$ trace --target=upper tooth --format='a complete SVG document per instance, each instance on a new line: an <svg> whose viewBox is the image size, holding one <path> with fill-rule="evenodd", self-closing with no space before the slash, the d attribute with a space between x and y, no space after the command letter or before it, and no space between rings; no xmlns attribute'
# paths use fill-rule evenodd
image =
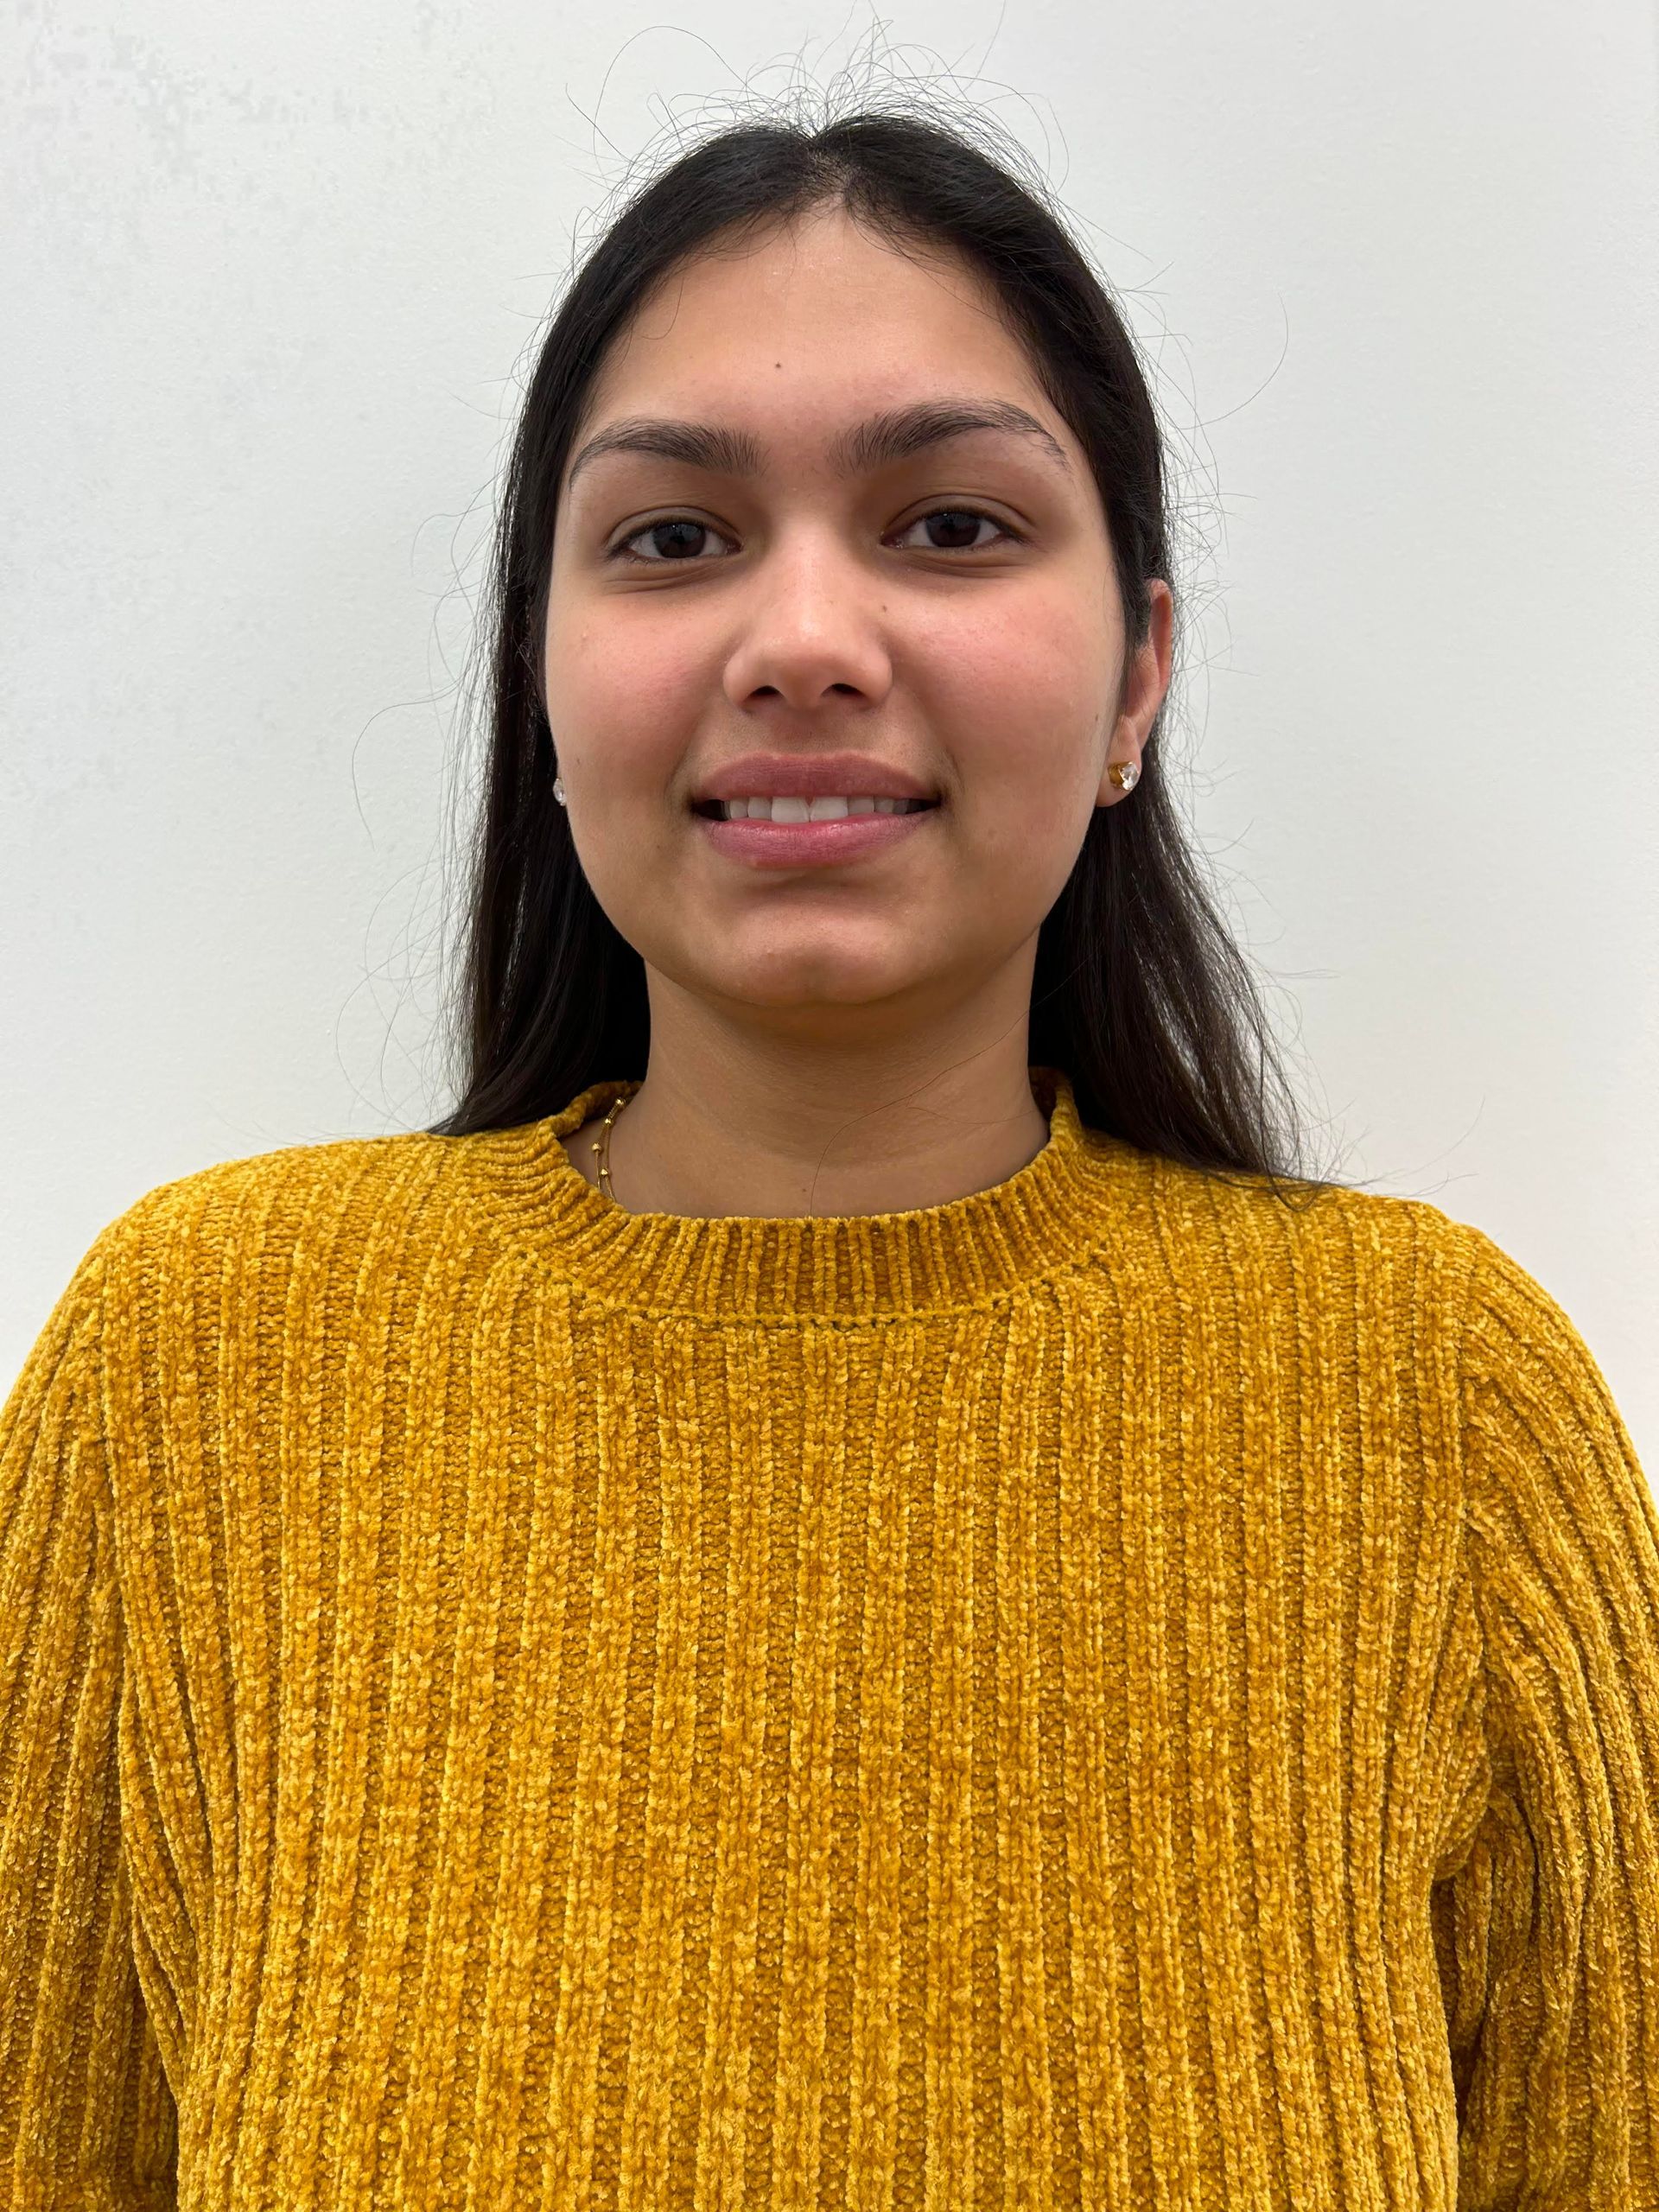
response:
<svg viewBox="0 0 1659 2212"><path fill-rule="evenodd" d="M904 802L893 798L861 795L819 797L810 800L789 795L772 798L756 796L727 802L730 818L764 818L792 823L843 818L850 815L894 812Z"/></svg>

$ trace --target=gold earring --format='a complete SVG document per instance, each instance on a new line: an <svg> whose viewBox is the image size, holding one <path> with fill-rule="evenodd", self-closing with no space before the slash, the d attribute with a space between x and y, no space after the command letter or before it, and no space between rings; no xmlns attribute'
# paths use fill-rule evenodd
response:
<svg viewBox="0 0 1659 2212"><path fill-rule="evenodd" d="M1112 782L1120 788L1127 791L1133 788L1138 780L1140 773L1140 764L1136 761L1132 760L1126 762L1115 762L1110 765L1109 772Z"/></svg>

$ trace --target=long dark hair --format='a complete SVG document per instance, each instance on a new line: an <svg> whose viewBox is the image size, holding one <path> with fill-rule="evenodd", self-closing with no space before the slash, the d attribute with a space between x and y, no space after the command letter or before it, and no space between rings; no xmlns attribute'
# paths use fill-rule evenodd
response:
<svg viewBox="0 0 1659 2212"><path fill-rule="evenodd" d="M832 203L899 250L952 250L993 285L1029 351L1044 390L1088 455L1104 505L1130 656L1148 633L1151 578L1171 579L1171 515L1161 434L1133 335L1037 176L1023 181L969 134L929 115L866 109L818 125L766 117L715 130L636 190L581 264L548 327L516 426L499 509L484 605L489 648L490 743L471 861L459 1017L465 1064L460 1103L429 1133L456 1136L545 1117L598 1081L645 1077L650 1014L643 960L608 919L588 887L553 785L556 762L542 690L541 654L559 483L594 376L650 288L696 252ZM1217 1176L1281 1177L1311 1197L1325 1185L1304 1171L1300 1118L1249 965L1215 907L1185 835L1160 760L1167 696L1148 736L1133 797L1094 813L1068 881L1039 928L1030 1008L1028 1060L1065 1071L1084 1122ZM1176 592L1176 653L1185 628Z"/></svg>

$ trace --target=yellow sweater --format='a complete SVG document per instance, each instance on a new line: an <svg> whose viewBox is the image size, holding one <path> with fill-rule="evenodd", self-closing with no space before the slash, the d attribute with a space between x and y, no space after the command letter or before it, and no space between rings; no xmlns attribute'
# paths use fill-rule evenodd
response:
<svg viewBox="0 0 1659 2212"><path fill-rule="evenodd" d="M1424 1202L1339 1190L1294 1213L1262 1183L1231 1189L1082 1126L1064 1076L1033 1070L1050 1141L1007 1182L940 1207L866 1217L714 1220L626 1212L582 1179L558 1141L627 1085L598 1084L540 1122L461 1140L413 1134L302 1146L216 1166L149 1192L98 1236L57 1303L0 1416L0 2205L33 2211L789 2208L1213 2212L1649 2212L1659 2204L1659 1513L1601 1374L1564 1311L1488 1236Z"/></svg>

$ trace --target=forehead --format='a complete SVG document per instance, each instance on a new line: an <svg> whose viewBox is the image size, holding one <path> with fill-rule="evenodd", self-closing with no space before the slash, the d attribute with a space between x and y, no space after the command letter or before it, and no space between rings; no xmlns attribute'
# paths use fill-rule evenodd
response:
<svg viewBox="0 0 1659 2212"><path fill-rule="evenodd" d="M839 210L820 212L740 244L716 244L659 281L620 334L594 382L574 445L612 417L650 413L749 423L770 449L827 443L849 420L950 390L996 394L1027 407L1065 441L1065 432L1044 395L1026 348L1009 327L991 286L965 263L933 247L899 249L871 236Z"/></svg>

